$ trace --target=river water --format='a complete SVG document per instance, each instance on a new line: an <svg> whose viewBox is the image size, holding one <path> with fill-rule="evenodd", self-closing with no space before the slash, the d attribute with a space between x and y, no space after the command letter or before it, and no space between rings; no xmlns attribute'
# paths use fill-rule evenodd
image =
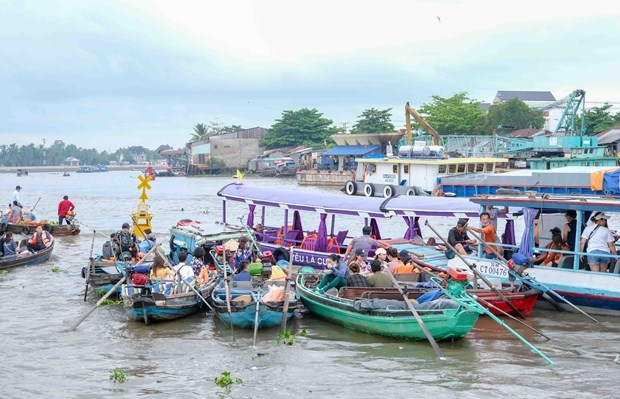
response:
<svg viewBox="0 0 620 399"><path fill-rule="evenodd" d="M306 314L295 318L288 326L294 332L305 329L308 336L299 338L290 346L276 343L278 330L259 330L257 348L253 347L252 331L232 330L204 312L181 320L149 325L127 321L121 305L100 307L72 332L66 331L98 300L91 295L83 302L84 280L80 274L91 253L91 244L97 253L108 235L119 229L136 207L139 196L137 171L89 174L32 173L28 176L1 175L0 194L7 204L17 183L22 186L21 201L26 207L34 207L39 219L55 218L57 204L65 194L76 204L77 219L82 223L82 234L72 237L58 237L52 259L42 265L12 269L0 276L0 334L2 338L0 362L0 397L5 398L347 398L405 397L460 398L536 397L541 398L617 398L620 390L620 319L599 317L599 325L578 314L536 310L527 322L553 339L548 341L515 322L505 321L556 363L552 367L490 318L481 318L474 329L463 341L439 343L448 360L439 361L427 342L406 342L348 331ZM230 178L159 177L147 193L154 217L153 230L160 240L166 240L168 229L181 219L201 220L206 229L219 230L221 201L215 194ZM244 183L304 190L310 195L319 195L327 189L297 186L295 180L244 179ZM217 386L213 379L225 371L244 382L225 388ZM128 381L115 384L109 377L114 368L123 369ZM455 221L438 221L436 228L445 232ZM351 235L361 229L360 221L348 221ZM384 237L391 227L380 225ZM248 215L240 205L239 216ZM402 235L403 225L393 229Z"/></svg>

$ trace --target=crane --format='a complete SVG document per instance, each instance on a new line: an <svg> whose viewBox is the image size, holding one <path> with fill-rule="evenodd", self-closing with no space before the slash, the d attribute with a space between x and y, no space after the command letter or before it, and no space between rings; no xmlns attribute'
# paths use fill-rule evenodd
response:
<svg viewBox="0 0 620 399"><path fill-rule="evenodd" d="M412 144L411 116L425 129L428 134L432 136L433 140L433 144L438 146L441 145L439 135L437 131L413 108L410 105L407 101L405 108L406 127L407 139L407 144L410 145Z"/></svg>
<svg viewBox="0 0 620 399"><path fill-rule="evenodd" d="M556 128L554 133L563 133L568 136L583 136L585 133L585 118L581 117L581 125L580 130L575 131L575 117L581 106L582 110L582 116L585 110L585 90L577 89L567 96L543 108L546 109L564 107L564 110Z"/></svg>

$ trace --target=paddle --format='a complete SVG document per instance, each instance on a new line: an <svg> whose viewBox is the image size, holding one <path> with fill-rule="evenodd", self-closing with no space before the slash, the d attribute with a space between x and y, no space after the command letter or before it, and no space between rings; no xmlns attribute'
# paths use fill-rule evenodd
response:
<svg viewBox="0 0 620 399"><path fill-rule="evenodd" d="M405 303L416 319L424 333L434 350L439 360L446 360L446 358L420 316L415 308L411 303L406 295L392 274L388 267L382 268L386 271L392 282L402 296Z"/></svg>
<svg viewBox="0 0 620 399"><path fill-rule="evenodd" d="M101 303L111 295L126 279L126 275L125 275L92 307L75 323L70 327L69 331L74 331L87 317L99 307ZM146 256L137 262L134 266L138 266L146 260ZM149 254L153 252L160 244L156 244L158 245L153 246L149 252Z"/></svg>
<svg viewBox="0 0 620 399"><path fill-rule="evenodd" d="M87 297L88 289L89 285L89 281L91 269L94 269L94 263L93 252L94 242L96 234L96 232L94 229L93 234L93 238L91 242L90 252L89 259L89 263L88 268L86 274L86 280L84 296L84 302L86 301Z"/></svg>
<svg viewBox="0 0 620 399"><path fill-rule="evenodd" d="M259 290L254 297L256 304L254 323L253 340L253 347L256 348L256 343L257 333L259 325L259 320L260 302L261 296L262 298L260 287Z"/></svg>
<svg viewBox="0 0 620 399"><path fill-rule="evenodd" d="M424 224L429 227L446 245L446 246L456 254L463 263L469 267L472 271L476 277L482 279L488 287L498 295L502 301L508 305L513 311L516 314L520 317L526 319L515 306L488 280L485 276L478 272L474 265L469 262L441 235L428 223L427 219Z"/></svg>
<svg viewBox="0 0 620 399"><path fill-rule="evenodd" d="M527 284L543 291L543 297L547 300L558 309L560 309L559 304L548 295L547 292L551 293L562 300L567 304L585 316L597 323L599 322L590 315L581 309L553 290L529 276L526 277L514 272L506 265L509 262L492 246L488 246L498 257L498 258L505 263L499 265L508 268L510 274L518 278L523 282ZM484 246L488 245L477 236L475 232L472 232L472 235L477 239L482 242Z"/></svg>
<svg viewBox="0 0 620 399"><path fill-rule="evenodd" d="M291 270L293 266L293 258L294 260L293 251L293 246L290 249L290 257L291 261L287 268L287 274L284 293L284 299L282 319L282 332L286 332L287 315L289 306L290 296L289 291L290 293Z"/></svg>
<svg viewBox="0 0 620 399"><path fill-rule="evenodd" d="M224 262L223 266L224 272L224 279L226 299L226 303L227 311L229 315L230 319L231 334L234 341L234 335L232 317L231 302L231 295L230 282L228 277L228 273L227 271L229 266L226 260L226 256L224 256Z"/></svg>
<svg viewBox="0 0 620 399"><path fill-rule="evenodd" d="M34 210L38 204L41 198L42 197L39 197L35 204L31 209L30 211L33 212L31 211L35 211Z"/></svg>

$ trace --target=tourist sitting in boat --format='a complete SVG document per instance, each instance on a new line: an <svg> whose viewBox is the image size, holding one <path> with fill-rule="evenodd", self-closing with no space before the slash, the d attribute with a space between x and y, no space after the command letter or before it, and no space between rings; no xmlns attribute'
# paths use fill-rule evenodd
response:
<svg viewBox="0 0 620 399"><path fill-rule="evenodd" d="M22 208L18 202L19 201L13 201L10 212L8 216L9 223L15 223L19 222L22 218Z"/></svg>
<svg viewBox="0 0 620 399"><path fill-rule="evenodd" d="M386 248L390 247L379 242L370 236L372 230L370 226L364 226L362 230L362 235L354 238L349 244L345 252L344 257L345 261L351 254L355 254L355 250L362 249L367 253L374 247L379 248Z"/></svg>
<svg viewBox="0 0 620 399"><path fill-rule="evenodd" d="M470 239L467 234L466 227L468 220L466 219L459 219L456 226L450 229L448 236L447 241L458 253L462 255L466 255L472 252L470 245L476 244L476 240ZM444 254L450 259L454 258L456 254L450 249Z"/></svg>
<svg viewBox="0 0 620 399"><path fill-rule="evenodd" d="M151 230L147 228L144 231L145 238L138 244L139 252L146 254L152 249L152 247L156 245L156 239Z"/></svg>
<svg viewBox="0 0 620 399"><path fill-rule="evenodd" d="M368 277L368 282L370 287L384 287L388 288L393 287L392 279L390 277L387 273L383 271L381 266L381 262L377 260L372 260L371 265L372 275Z"/></svg>
<svg viewBox="0 0 620 399"><path fill-rule="evenodd" d="M387 252L385 248L379 248L375 250L375 255L374 259L379 259L377 260L381 261L382 267L386 266L387 264Z"/></svg>
<svg viewBox="0 0 620 399"><path fill-rule="evenodd" d="M542 252L539 256L535 258L534 263L538 265L557 267L560 260L564 254L551 251L556 250L569 251L569 246L562 239L561 231L558 227L554 227L556 228L551 229L552 239L545 248L549 251Z"/></svg>
<svg viewBox="0 0 620 399"><path fill-rule="evenodd" d="M489 259L493 259L497 258L497 254L494 252L498 252L501 256L503 249L500 247L493 244L497 242L497 234L495 229L490 222L490 216L488 212L484 212L480 214L480 222L482 227L467 226L467 228L473 231L481 234L483 240L485 244L483 250L483 258Z"/></svg>
<svg viewBox="0 0 620 399"><path fill-rule="evenodd" d="M199 246L194 249L194 251L192 255L192 260L190 264L194 272L194 276L199 276L203 267L205 267L204 261L205 251L203 247Z"/></svg>
<svg viewBox="0 0 620 399"><path fill-rule="evenodd" d="M28 240L27 239L23 239L19 241L18 246L16 249L16 253L20 256L23 256L31 254L31 253L27 246L28 242Z"/></svg>
<svg viewBox="0 0 620 399"><path fill-rule="evenodd" d="M338 289L342 287L346 286L346 282L350 272L348 267L341 259L340 255L336 254L330 254L327 259L327 267L328 271L323 276L319 284L315 289L319 294L321 294L332 288Z"/></svg>
<svg viewBox="0 0 620 399"><path fill-rule="evenodd" d="M234 276L234 281L251 281L251 276L248 269L249 262L247 261L240 261L238 267L237 272Z"/></svg>
<svg viewBox="0 0 620 399"><path fill-rule="evenodd" d="M159 256L155 256L153 260L149 277L153 280L164 280L173 279L175 275L175 272L166 266L164 260Z"/></svg>
<svg viewBox="0 0 620 399"><path fill-rule="evenodd" d="M2 251L3 255L7 257L13 255L13 256L17 255L17 250L18 244L13 238L13 232L9 231L8 232L7 231L2 239Z"/></svg>
<svg viewBox="0 0 620 399"><path fill-rule="evenodd" d="M413 263L411 256L407 250L400 250L399 256L401 263L396 269L394 273L397 274L409 274L414 272L414 268Z"/></svg>
<svg viewBox="0 0 620 399"><path fill-rule="evenodd" d="M594 216L596 224L586 227L581 236L580 248L580 252L587 252L587 262L591 271L598 272L606 272L611 259L610 257L602 256L611 254L616 255L615 240L614 236L606 225L609 216L602 212ZM585 256L581 255L581 261L585 260Z"/></svg>
<svg viewBox="0 0 620 399"><path fill-rule="evenodd" d="M369 268L366 262L367 254L364 249L358 248L355 252L354 256L351 258L347 264L350 267L353 263L357 264L361 274L364 275L368 275L371 273Z"/></svg>
<svg viewBox="0 0 620 399"><path fill-rule="evenodd" d="M112 233L109 240L105 242L102 246L102 254L101 258L104 260L113 259L116 257L115 255L119 249L118 244L116 241L116 233Z"/></svg>
<svg viewBox="0 0 620 399"><path fill-rule="evenodd" d="M357 263L353 263L349 265L349 269L350 273L346 281L346 287L369 287L368 281L366 277L360 274L360 269Z"/></svg>
<svg viewBox="0 0 620 399"><path fill-rule="evenodd" d="M396 269L401 265L403 264L399 257L399 253L397 248L391 247L387 249L387 257L388 261L387 266L390 272L392 273L396 273Z"/></svg>
<svg viewBox="0 0 620 399"><path fill-rule="evenodd" d="M120 254L129 253L129 258L136 259L138 251L137 244L137 238L135 234L130 231L130 225L127 223L123 223L121 230L116 233L115 239L119 245L116 255L117 259L125 260L126 256L122 256Z"/></svg>
<svg viewBox="0 0 620 399"><path fill-rule="evenodd" d="M236 271L237 270L241 261L245 261L250 262L252 261L252 253L251 249L248 244L249 244L250 238L247 236L243 236L239 238L238 247L235 252L233 264Z"/></svg>
<svg viewBox="0 0 620 399"><path fill-rule="evenodd" d="M43 229L42 225L37 226L34 234L32 238L28 241L27 248L32 252L37 252L45 249L49 247L53 244L54 238L48 231Z"/></svg>
<svg viewBox="0 0 620 399"><path fill-rule="evenodd" d="M188 265L185 264L188 255L187 251L181 250L183 251L179 251L178 256L179 263L173 267L174 272L179 276L179 280L184 280L195 277L193 269Z"/></svg>

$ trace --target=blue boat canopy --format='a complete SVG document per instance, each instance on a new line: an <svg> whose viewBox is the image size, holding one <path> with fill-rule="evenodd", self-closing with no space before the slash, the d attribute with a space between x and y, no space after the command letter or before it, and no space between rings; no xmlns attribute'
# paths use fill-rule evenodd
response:
<svg viewBox="0 0 620 399"><path fill-rule="evenodd" d="M330 149L322 153L323 156L348 156L363 157L363 156L375 153L380 154L381 152L381 145L346 145L342 146L338 146Z"/></svg>

